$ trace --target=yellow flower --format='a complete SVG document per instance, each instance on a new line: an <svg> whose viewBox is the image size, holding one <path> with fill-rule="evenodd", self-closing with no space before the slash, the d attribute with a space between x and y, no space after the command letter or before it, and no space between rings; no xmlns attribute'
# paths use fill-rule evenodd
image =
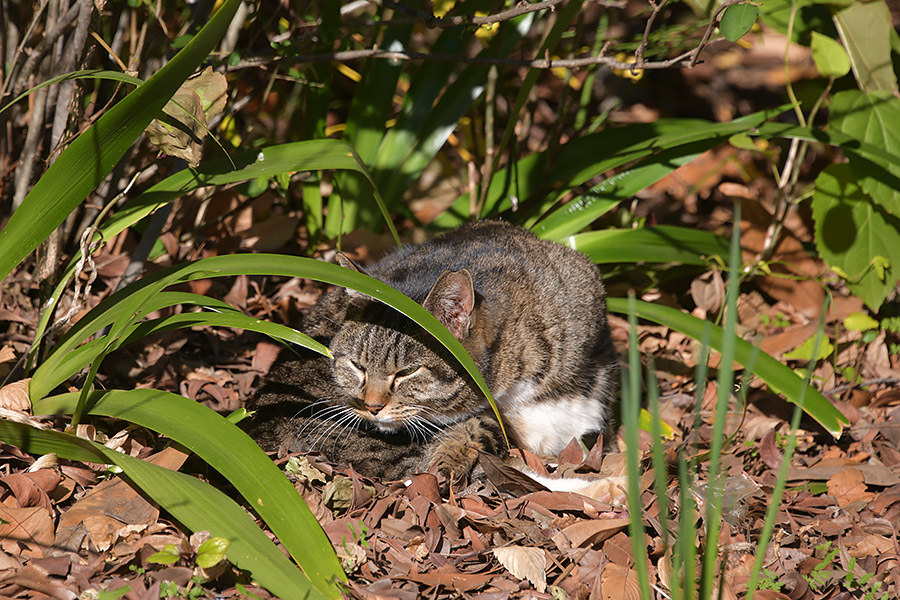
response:
<svg viewBox="0 0 900 600"><path fill-rule="evenodd" d="M630 79L635 82L640 80L643 75L643 69L635 69L633 73L631 69L614 69L613 70L614 75ZM636 62L634 55L627 55L620 51L615 57L617 61L632 64Z"/></svg>

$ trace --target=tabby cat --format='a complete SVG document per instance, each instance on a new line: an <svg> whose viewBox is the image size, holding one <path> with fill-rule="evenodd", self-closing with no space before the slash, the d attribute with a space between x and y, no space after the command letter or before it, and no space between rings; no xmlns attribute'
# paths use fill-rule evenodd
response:
<svg viewBox="0 0 900 600"><path fill-rule="evenodd" d="M423 305L459 339L479 368L496 399L513 444L539 454L556 454L574 438L604 431L617 375L616 359L606 319L605 293L598 269L584 255L502 222L485 221L457 229L418 245L407 245L363 271ZM397 479L414 472L435 469L458 476L471 472L480 451L501 455L506 447L494 414L469 377L447 351L424 330L388 306L353 291L338 288L326 293L305 319L302 330L331 347L334 358L283 353L248 408L256 410L249 433L267 450L318 451L334 462L350 465L365 475ZM362 271L346 257L338 255L342 266Z"/></svg>

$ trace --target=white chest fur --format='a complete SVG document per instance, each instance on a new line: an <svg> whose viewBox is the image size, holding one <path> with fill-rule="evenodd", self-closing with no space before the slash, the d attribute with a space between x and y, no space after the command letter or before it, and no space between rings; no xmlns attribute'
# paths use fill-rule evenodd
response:
<svg viewBox="0 0 900 600"><path fill-rule="evenodd" d="M520 382L501 395L497 399L503 415L522 446L529 451L539 454L556 455L574 438L579 438L588 433L600 430L604 423L605 411L601 402L595 399L578 395L566 396L558 398L535 400L535 386L529 382Z"/></svg>

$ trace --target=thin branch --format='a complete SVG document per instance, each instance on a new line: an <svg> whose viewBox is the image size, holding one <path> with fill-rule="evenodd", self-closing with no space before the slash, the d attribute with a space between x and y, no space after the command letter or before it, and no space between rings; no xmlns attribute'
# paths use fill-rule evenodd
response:
<svg viewBox="0 0 900 600"><path fill-rule="evenodd" d="M648 45L649 36L654 22L659 14L669 1L663 0L658 5L651 0L652 11L646 23L641 42L635 52L635 63L632 64L631 71L634 75L638 69L644 69L644 53Z"/></svg>
<svg viewBox="0 0 900 600"><path fill-rule="evenodd" d="M726 0L716 11L711 18L706 29L699 45L698 45L696 54L692 58L689 67L692 68L695 66L699 59L700 52L709 42L710 37L717 26L723 12L730 6L736 4L744 3L746 0Z"/></svg>
<svg viewBox="0 0 900 600"><path fill-rule="evenodd" d="M518 3L515 7L492 15L484 16L462 15L450 17L437 17L432 14L413 9L393 0L367 0L373 4L383 6L422 22L430 28L449 28L464 25L482 26L507 21L519 16L549 8L552 9L566 0L546 0L532 4Z"/></svg>
<svg viewBox="0 0 900 600"><path fill-rule="evenodd" d="M332 53L294 56L290 58L296 63L327 62L341 62L371 58L405 61L416 60L433 60L463 63L540 69L563 68L577 68L595 65L605 65L614 69L629 70L633 65L602 54L598 55L571 59L552 59L548 57L537 59L523 59L492 57L470 57L452 54L437 54L414 52L385 50L377 48L343 51ZM691 59L706 46L699 46L668 60L645 62L641 68L646 70L663 69L679 66L690 66ZM231 71L278 63L283 59L273 56L244 60L226 70ZM709 45L725 38L715 38L704 45Z"/></svg>

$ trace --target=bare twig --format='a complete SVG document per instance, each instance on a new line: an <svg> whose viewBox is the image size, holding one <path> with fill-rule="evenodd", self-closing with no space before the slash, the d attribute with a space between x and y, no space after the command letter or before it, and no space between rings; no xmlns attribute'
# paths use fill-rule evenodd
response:
<svg viewBox="0 0 900 600"><path fill-rule="evenodd" d="M522 67L537 69L566 68L578 68L596 65L605 65L614 69L629 70L633 65L604 55L583 57L571 59L552 59L548 57L537 59L520 59L495 57L470 57L452 54L438 54L403 51L392 51L375 48L343 51L332 53L294 56L292 60L299 63L320 62L340 62L370 58L375 58L402 61L419 60L432 60L474 64ZM670 59L645 62L641 68L646 70L663 69L690 65L692 60L704 46L700 46ZM283 59L273 56L242 61L229 68L230 71L273 64ZM725 38L716 38L709 41L705 45L720 41Z"/></svg>
<svg viewBox="0 0 900 600"><path fill-rule="evenodd" d="M646 23L641 42L635 52L635 63L632 64L631 71L633 75L640 69L644 69L644 53L648 45L649 36L654 22L659 14L669 1L663 0L658 4L650 0L652 11Z"/></svg>
<svg viewBox="0 0 900 600"><path fill-rule="evenodd" d="M730 6L736 4L742 3L746 0L726 0L716 11L711 18L699 45L697 46L696 51L688 66L693 69L699 59L700 52L710 43L710 38L718 23L723 12Z"/></svg>
<svg viewBox="0 0 900 600"><path fill-rule="evenodd" d="M560 4L565 0L546 0L531 4L522 2L510 9L486 16L462 15L450 17L437 17L432 14L413 9L393 0L367 0L371 3L389 8L398 13L405 15L422 22L430 28L449 28L464 25L482 26L507 21L519 16L549 8L553 9L556 5Z"/></svg>

